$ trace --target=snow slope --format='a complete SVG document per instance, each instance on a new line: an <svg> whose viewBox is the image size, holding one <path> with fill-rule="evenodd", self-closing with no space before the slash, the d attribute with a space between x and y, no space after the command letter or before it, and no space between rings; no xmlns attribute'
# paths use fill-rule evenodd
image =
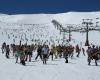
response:
<svg viewBox="0 0 100 80"><path fill-rule="evenodd" d="M39 59L36 61L34 61L36 54L36 52L33 52L33 55L32 62L27 62L25 67L19 64L15 64L15 59L10 54L10 59L6 59L4 54L1 53L1 49L0 52L0 80L99 80L100 78L100 61L98 62L99 66L95 66L94 60L91 64L91 66L88 66L87 63L87 56L83 56L81 52L81 56L78 58L76 58L76 54L74 55L74 59L69 59L69 63L67 64L65 64L65 60L63 59L56 59L53 61L51 61L51 58L48 60L47 65L43 65L41 60ZM28 44L33 43L31 40L33 38L35 43L35 39L40 41L40 43L42 39L43 42L42 43L46 41L48 42L48 41L52 43L52 44L55 43L57 44L58 40L62 40L62 35L60 35L58 30L55 28L51 22L54 18L62 24L81 24L83 18L90 18L94 19L98 17L100 18L100 12L87 12L89 13L84 12L80 13L74 12L68 12L70 13L52 14L29 14L11 15L0 15L0 46L4 41L8 43L7 44L13 43L13 39L17 36L16 40L15 41L16 44L19 44L19 41L21 38L22 35L23 43L23 45L26 41L25 36L26 33L26 37L28 40ZM73 32L72 35L72 44L74 45L78 43L84 47L86 33L77 33ZM89 37L90 43L98 45L100 45L100 39L99 32L96 32L92 31L94 32L89 32ZM68 36L66 33L66 38L68 38ZM39 40L40 38L41 40ZM11 38L8 38L9 37Z"/></svg>
<svg viewBox="0 0 100 80"><path fill-rule="evenodd" d="M52 14L25 14L11 15L7 15L3 14L5 15L1 14L0 17L0 21L12 23L19 23L23 24L21 23L26 24L24 23L32 24L30 23L35 24L39 24L37 23L41 24L50 23L52 19L55 19L64 24L81 24L82 19L89 18L93 19L98 18L100 18L100 12L68 12L66 13Z"/></svg>
<svg viewBox="0 0 100 80"><path fill-rule="evenodd" d="M23 66L19 64L15 64L15 60L12 56L10 60L6 59L4 55L0 54L0 78L3 80L99 80L100 78L100 66L97 66L96 67L94 62L91 63L91 66L88 66L87 63L87 57L82 55L81 54L80 58L76 58L72 59L73 60L69 59L69 63L67 65L64 60L65 59L57 59L53 61L51 61L51 59L48 60L47 65L43 65L42 61L39 58L38 61L34 61L35 54L34 52L33 62L27 62L26 66ZM100 63L98 64L100 65Z"/></svg>

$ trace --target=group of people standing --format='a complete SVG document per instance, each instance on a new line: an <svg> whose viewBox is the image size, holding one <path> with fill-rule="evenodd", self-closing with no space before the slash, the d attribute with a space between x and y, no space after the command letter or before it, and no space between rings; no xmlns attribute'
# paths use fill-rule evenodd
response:
<svg viewBox="0 0 100 80"><path fill-rule="evenodd" d="M98 63L97 62L100 58L100 47L99 46L91 45L93 46L89 46L87 50L88 60L88 65L91 65L91 60L95 60L95 65L98 66Z"/></svg>
<svg viewBox="0 0 100 80"><path fill-rule="evenodd" d="M24 44L24 45L20 43L19 45L15 45L15 44L8 45L4 42L2 45L2 53L6 53L6 58L8 58L9 60L10 56L9 56L12 52L12 55L16 58L16 62L17 64L19 60L22 65L23 65L27 64L24 62L28 61L31 62L32 60L32 59L34 52L32 51L37 51L37 56L36 54L35 60L39 59L38 58L39 56L42 62L43 60L43 64L47 64L47 59L51 58L49 57L51 56L52 61L55 59L59 58L63 58L65 59L65 63L68 63L68 58L71 58L72 60L74 53L77 53L77 56L75 57L79 57L81 50L83 51L83 55L85 56L85 52L84 48L81 49L78 44L76 46L68 45L70 46L55 45L50 46L45 44L41 45L32 44L30 45Z"/></svg>
<svg viewBox="0 0 100 80"><path fill-rule="evenodd" d="M21 45L10 44L12 45L6 45L5 41L2 45L2 49L1 47L2 51L2 53L5 53L6 54L6 58L8 59L11 57L9 56L11 52L12 54L16 59L16 63L18 63L19 58L20 60L20 64L21 62L24 66L25 65L25 61L27 61L31 62L32 54L33 56L33 51L37 50L37 55L35 59L35 61L38 57L39 55L40 57L43 62L43 64L46 64L47 59L49 51L49 49L48 45L42 45L44 46L38 45L32 45L34 44L30 45L26 45L28 44L23 45L19 44Z"/></svg>

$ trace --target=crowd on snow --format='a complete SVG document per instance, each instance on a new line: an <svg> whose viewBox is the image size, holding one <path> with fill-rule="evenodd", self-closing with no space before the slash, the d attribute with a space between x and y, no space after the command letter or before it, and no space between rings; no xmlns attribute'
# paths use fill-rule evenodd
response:
<svg viewBox="0 0 100 80"><path fill-rule="evenodd" d="M37 51L37 56L35 58L36 61L39 56L42 62L43 60L43 64L47 64L47 59L49 59L50 55L53 62L54 59L60 58L64 58L65 59L65 63L68 63L69 62L68 59L69 58L73 59L73 55L77 54L76 57L80 57L79 56L81 52L84 56L87 55L88 57L87 56L88 65L90 65L91 61L91 60L95 60L96 67L98 65L97 62L100 58L100 47L96 46L92 45L94 46L88 46L88 49L86 50L82 47L81 47L77 44L76 46L70 45L66 46L60 45L52 45L50 46L45 44L41 45L34 44L28 45L27 43L23 45L22 43L21 45L21 40L19 44L19 45L12 44L8 45L4 42L2 45L1 50L2 48L2 52L3 54L5 53L7 59L11 58L10 57L9 55L11 54L15 57L16 61L16 63L21 63L22 65L26 65L26 61L32 62L30 61L32 61L32 57L34 57L33 55L33 51Z"/></svg>

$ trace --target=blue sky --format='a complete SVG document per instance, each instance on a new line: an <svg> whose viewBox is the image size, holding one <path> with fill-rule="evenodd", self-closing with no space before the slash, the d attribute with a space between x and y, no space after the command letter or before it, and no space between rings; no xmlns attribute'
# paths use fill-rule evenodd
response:
<svg viewBox="0 0 100 80"><path fill-rule="evenodd" d="M40 13L61 13L71 11L87 12L94 11L100 11L100 0L0 0L0 13L11 14L25 14Z"/></svg>

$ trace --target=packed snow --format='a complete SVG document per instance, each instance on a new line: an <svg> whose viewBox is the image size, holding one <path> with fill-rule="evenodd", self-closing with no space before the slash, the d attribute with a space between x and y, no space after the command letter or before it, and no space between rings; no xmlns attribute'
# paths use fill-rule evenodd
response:
<svg viewBox="0 0 100 80"><path fill-rule="evenodd" d="M23 44L25 44L27 41L28 44L39 43L37 44L42 44L45 42L49 45L56 44L54 45L61 44L62 44L63 35L59 32L52 23L51 21L54 19L58 21L62 24L81 24L83 18L90 18L94 19L94 23L95 21L96 23L95 18L100 18L100 12L68 12L70 13L52 14L29 14L11 15L1 14L0 17L0 48L3 42L6 42L7 44L16 43L14 44L19 44L19 42L21 39ZM54 61L51 60L51 58L49 58L46 65L43 65L42 61L38 58L39 59L35 61L35 58L37 53L38 52L34 51L33 52L32 62L26 62L26 66L23 66L20 64L15 63L15 58L10 53L10 59L8 59L4 56L6 55L1 53L3 52L0 49L0 79L3 80L99 80L100 76L100 61L98 61L98 66L95 66L95 64L93 60L90 67L89 65L88 67L87 59L87 55L85 56L84 57L82 51L81 54L79 58L76 57L76 54L74 54L74 58L73 59L69 58L69 63L65 64L65 59L63 58L54 59ZM71 35L72 40L70 44L74 45L78 44L82 47L87 48L84 46L86 39L86 33L72 32ZM90 44L94 44L100 46L100 35L99 37L100 32L96 31L90 31L89 34L89 40ZM66 33L66 39L68 39L68 33Z"/></svg>

